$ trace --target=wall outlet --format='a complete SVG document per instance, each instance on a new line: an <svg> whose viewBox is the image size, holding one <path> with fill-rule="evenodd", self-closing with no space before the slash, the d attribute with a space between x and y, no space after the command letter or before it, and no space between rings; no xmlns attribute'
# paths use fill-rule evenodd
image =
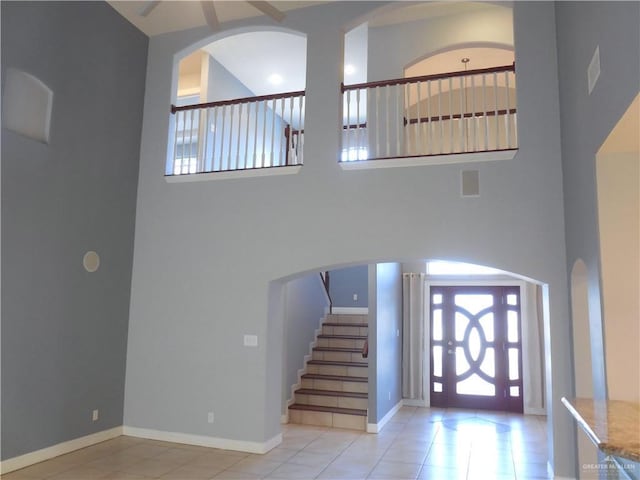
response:
<svg viewBox="0 0 640 480"><path fill-rule="evenodd" d="M209 424L213 424L214 422L214 412L208 412L207 420Z"/></svg>
<svg viewBox="0 0 640 480"><path fill-rule="evenodd" d="M391 400L391 392L388 392L388 400Z"/></svg>
<svg viewBox="0 0 640 480"><path fill-rule="evenodd" d="M99 418L99 411L98 409L94 409L92 412L92 421L96 422Z"/></svg>
<svg viewBox="0 0 640 480"><path fill-rule="evenodd" d="M355 293L353 295L353 301L356 302L358 301L358 295L359 294Z"/></svg>

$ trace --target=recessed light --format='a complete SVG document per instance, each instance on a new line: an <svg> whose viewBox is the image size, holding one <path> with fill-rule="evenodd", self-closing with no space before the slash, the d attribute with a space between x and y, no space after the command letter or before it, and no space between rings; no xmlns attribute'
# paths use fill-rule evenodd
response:
<svg viewBox="0 0 640 480"><path fill-rule="evenodd" d="M282 83L283 81L283 77L280 75L276 73L272 73L267 79L270 83L274 85L278 85Z"/></svg>
<svg viewBox="0 0 640 480"><path fill-rule="evenodd" d="M351 64L347 64L344 68L344 72L346 75L350 75L354 74L356 70L354 66Z"/></svg>

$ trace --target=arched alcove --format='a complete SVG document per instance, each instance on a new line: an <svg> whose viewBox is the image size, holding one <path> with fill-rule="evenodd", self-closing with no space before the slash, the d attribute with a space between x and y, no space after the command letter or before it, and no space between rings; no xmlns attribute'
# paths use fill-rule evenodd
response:
<svg viewBox="0 0 640 480"><path fill-rule="evenodd" d="M255 28L229 31L193 45L174 57L172 92L173 105L166 172L173 175L232 170L243 170L301 163L301 148L304 119L304 93L306 82L306 36L298 32L282 29L264 29Z"/></svg>

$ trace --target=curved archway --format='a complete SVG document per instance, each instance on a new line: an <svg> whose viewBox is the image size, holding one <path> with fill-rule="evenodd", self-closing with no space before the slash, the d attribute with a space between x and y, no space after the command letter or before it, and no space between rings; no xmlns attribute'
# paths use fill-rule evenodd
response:
<svg viewBox="0 0 640 480"><path fill-rule="evenodd" d="M281 28L253 28L232 30L209 37L174 55L172 91L173 106L167 163L167 171L176 174L252 169L301 163L300 133L303 129L304 93L306 82L306 36L302 33Z"/></svg>
<svg viewBox="0 0 640 480"><path fill-rule="evenodd" d="M375 277L379 273L379 266L385 266L384 288L393 290L397 293L383 293L384 304L393 303L402 310L403 272L420 272L426 275L428 260L401 261L385 261L366 263L350 262L346 264L324 266L317 269L292 274L272 281L269 288L270 296L269 323L279 326L273 330L284 332L279 340L283 377L282 415L286 415L287 407L286 402L293 399L292 381L303 365L302 357L309 354L306 349L312 340L313 333L320 325L320 315L322 300L311 290L320 288L319 271L369 266L368 282L369 302L368 308L375 312L377 298ZM429 277L437 283L444 279L452 284L514 285L520 287L520 308L521 316L523 390L519 390L525 401L525 413L544 414L544 386L546 382L543 363L544 349L542 339L544 330L541 284L527 276L502 270L482 269L477 265L471 265L473 269L466 275L450 271L442 271L443 275ZM303 328L300 324L300 304L305 295L313 302L313 313L307 321L313 323ZM307 335L303 341L305 352L300 354L300 345L294 338L292 331ZM429 385L429 360L425 358L426 366L424 384ZM389 403L385 393L384 398L377 399L385 404ZM353 291L362 290L359 285L351 285ZM287 308L295 309L295 315L289 315ZM391 324L385 327L395 326L400 333L403 327ZM398 278L394 281L389 279L389 272ZM385 370L397 368L390 364L385 366ZM375 356L375 347L370 344L371 352ZM370 334L380 333L376 329L370 330ZM296 365L286 365L287 361L292 361ZM422 282L430 278L422 275ZM424 301L430 301L428 292ZM389 312L385 311L384 317L388 317ZM345 313L350 308L343 308ZM428 391L426 400L428 406Z"/></svg>
<svg viewBox="0 0 640 480"><path fill-rule="evenodd" d="M461 44L453 44L427 53L421 57L414 60L405 66L405 77L410 77L444 73L465 70L482 69L512 64L515 60L515 51L513 45L488 42L473 42ZM471 59L465 64L460 63L462 58Z"/></svg>

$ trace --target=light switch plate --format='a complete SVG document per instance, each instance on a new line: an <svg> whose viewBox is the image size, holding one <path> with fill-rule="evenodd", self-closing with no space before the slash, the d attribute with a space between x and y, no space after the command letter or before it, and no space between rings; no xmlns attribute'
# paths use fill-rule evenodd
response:
<svg viewBox="0 0 640 480"><path fill-rule="evenodd" d="M258 345L258 339L257 335L244 335L244 346L253 347L257 347Z"/></svg>

